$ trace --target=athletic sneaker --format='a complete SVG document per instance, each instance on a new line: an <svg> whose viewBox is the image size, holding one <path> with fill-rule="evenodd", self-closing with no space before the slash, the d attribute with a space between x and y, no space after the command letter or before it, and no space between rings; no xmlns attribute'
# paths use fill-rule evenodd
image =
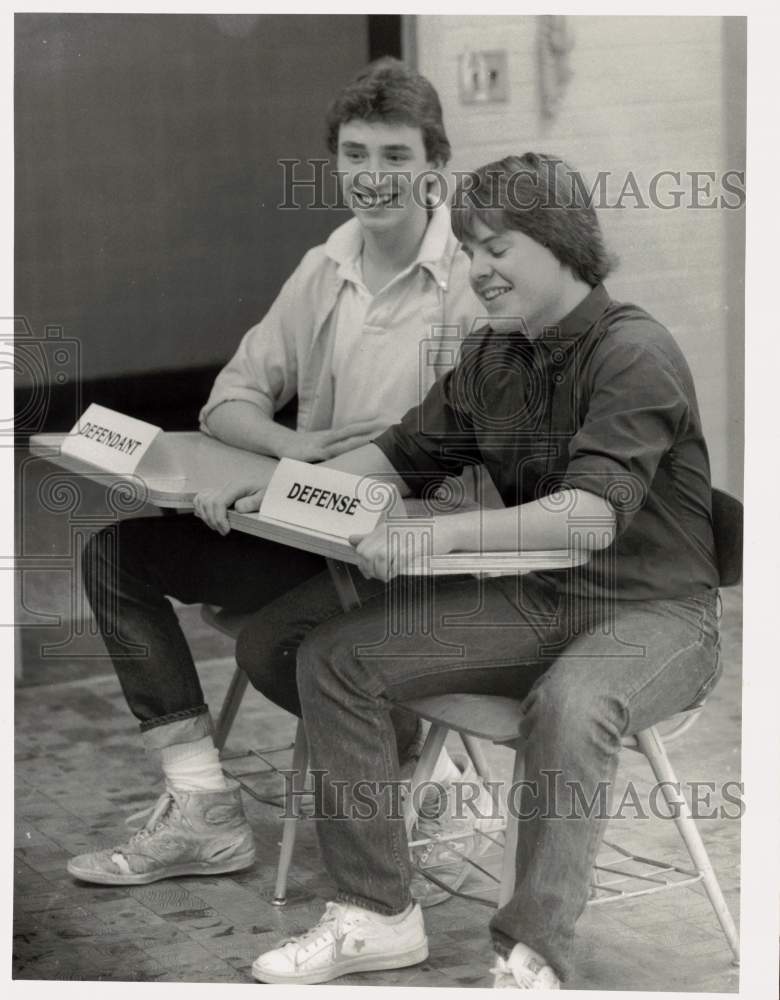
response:
<svg viewBox="0 0 780 1000"><path fill-rule="evenodd" d="M497 956L495 966L490 970L494 977L493 988L556 990L560 989L560 981L552 969L539 954L520 942L514 946L507 959Z"/></svg>
<svg viewBox="0 0 780 1000"><path fill-rule="evenodd" d="M280 984L286 983L311 984L323 983L350 973L400 968L423 962L428 956L428 947L420 907L414 903L406 913L393 917L383 916L353 905L329 901L324 915L316 925L302 934L282 942L278 948L260 955L251 967L254 977L261 982Z"/></svg>
<svg viewBox="0 0 780 1000"><path fill-rule="evenodd" d="M238 783L228 781L228 789L218 791L184 792L168 788L153 807L146 824L124 843L110 849L84 854L69 860L67 870L77 878L92 883L117 885L149 883L174 876L219 874L238 871L250 867L255 859L254 838L243 811Z"/></svg>
<svg viewBox="0 0 780 1000"><path fill-rule="evenodd" d="M470 867L468 860L477 850L485 838L475 836L475 828L481 821L476 819L479 814L489 818L493 812L492 802L468 759L459 755L451 758L452 770L441 783L426 790L411 837L412 842L427 839L431 842L410 848L413 867L412 896L425 909L447 901L453 891L458 891L466 880ZM475 803L477 812L470 810L468 803L474 798L473 791L478 786L479 790ZM463 789L459 796L456 789L458 782L475 787Z"/></svg>

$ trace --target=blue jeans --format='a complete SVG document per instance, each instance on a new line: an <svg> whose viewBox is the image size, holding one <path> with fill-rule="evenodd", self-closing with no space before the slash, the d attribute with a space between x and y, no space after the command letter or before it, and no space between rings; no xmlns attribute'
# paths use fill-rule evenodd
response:
<svg viewBox="0 0 780 1000"><path fill-rule="evenodd" d="M128 519L91 537L82 558L84 586L131 713L138 719L146 747L152 751L176 743L191 742L211 733L213 726L190 650L168 596L187 604L205 603L223 606L235 612L251 612L274 601L280 595L324 571L322 557L236 532L221 537L193 515ZM411 743L417 732L416 720L407 712L396 711L393 718L401 750Z"/></svg>
<svg viewBox="0 0 780 1000"><path fill-rule="evenodd" d="M286 592L267 604L249 619L242 629L236 645L236 660L255 688L271 701L300 718L302 711L297 685L296 666L298 648L306 637L317 627L342 616L344 611L329 574L326 570ZM385 584L373 579L367 580L356 571L351 574L360 600L364 604L371 599L385 593Z"/></svg>
<svg viewBox="0 0 780 1000"><path fill-rule="evenodd" d="M492 693L524 699L525 715L518 737L525 749L526 772L522 795L517 854L516 886L513 898L495 914L490 924L495 949L503 954L519 941L541 953L564 980L569 973L575 923L587 902L590 874L606 820L596 810L572 809L569 800L557 804L567 819L556 819L549 775L557 773L588 802L614 779L622 737L649 726L697 702L716 683L718 637L715 590L673 600L592 603L560 594L551 579L533 574L520 578L480 581L469 578L429 580L429 592L422 600L418 582L403 580L347 615L334 616L309 632L297 651L297 685L310 748L310 766L318 777L317 830L324 863L337 886L339 899L385 914L399 913L410 903L410 863L403 819L390 806L385 783L398 781L399 763L388 713L393 703L424 696L451 693ZM376 783L374 811L362 808L367 788L357 785L363 778Z"/></svg>

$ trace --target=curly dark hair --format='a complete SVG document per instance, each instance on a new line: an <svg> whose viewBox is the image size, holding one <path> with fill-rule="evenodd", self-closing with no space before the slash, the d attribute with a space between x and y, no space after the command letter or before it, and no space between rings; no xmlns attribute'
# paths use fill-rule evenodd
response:
<svg viewBox="0 0 780 1000"><path fill-rule="evenodd" d="M606 250L599 222L581 175L575 169L559 158L547 154L530 152L492 162L460 177L452 203L452 230L461 242L471 234L474 219L478 219L494 231L518 230L549 249L560 262L569 267L573 274L593 286L599 284L617 264L617 258Z"/></svg>
<svg viewBox="0 0 780 1000"><path fill-rule="evenodd" d="M438 166L444 166L450 159L451 149L444 127L441 104L435 88L424 76L409 69L403 62L391 57L384 57L371 63L360 72L331 103L326 116L327 147L332 154L337 152L339 126L353 120L409 125L421 128L427 159Z"/></svg>

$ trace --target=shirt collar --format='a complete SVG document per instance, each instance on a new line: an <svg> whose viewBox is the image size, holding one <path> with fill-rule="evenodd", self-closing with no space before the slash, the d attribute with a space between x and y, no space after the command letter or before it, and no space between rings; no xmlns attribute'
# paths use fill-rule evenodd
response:
<svg viewBox="0 0 780 1000"><path fill-rule="evenodd" d="M440 205L433 209L417 255L410 268L417 266L424 267L442 288L446 289L452 259L459 246L451 232L449 211L445 205ZM343 280L361 281L358 264L363 244L363 234L359 221L354 217L333 231L325 244L325 252L338 266L339 275Z"/></svg>
<svg viewBox="0 0 780 1000"><path fill-rule="evenodd" d="M565 350L571 345L572 341L588 332L605 311L612 300L604 285L600 283L594 287L588 295L555 326L545 328L538 340L550 349L556 347Z"/></svg>
<svg viewBox="0 0 780 1000"><path fill-rule="evenodd" d="M452 259L459 246L452 233L449 209L444 205L440 205L433 210L415 262L426 268L440 285L446 289Z"/></svg>

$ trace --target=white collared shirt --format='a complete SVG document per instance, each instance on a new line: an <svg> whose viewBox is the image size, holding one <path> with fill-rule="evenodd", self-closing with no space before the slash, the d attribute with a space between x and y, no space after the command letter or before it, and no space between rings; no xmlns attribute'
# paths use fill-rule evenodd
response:
<svg viewBox="0 0 780 1000"><path fill-rule="evenodd" d="M333 428L338 428L354 422L377 419L388 425L397 422L407 410L421 402L436 376L430 362L434 352L427 350L425 342L434 339L433 325L441 322L441 297L446 289L446 282L425 264L441 259L450 232L447 212L434 212L426 230L416 259L373 296L365 286L361 269L362 233L353 229L349 237L329 249L339 265L338 273L344 283L331 319L335 332L331 370L334 382Z"/></svg>
<svg viewBox="0 0 780 1000"><path fill-rule="evenodd" d="M350 283L340 275L341 266L360 257L363 239L360 223L353 217L330 234L327 242L309 250L283 286L265 316L244 334L233 356L219 374L200 414L200 429L209 434L208 419L213 410L227 401L247 401L271 418L297 394L299 431L320 430L334 426L334 349L342 295ZM434 209L415 263L388 295L375 297L369 322L385 327L388 334L402 326L416 330L418 341L438 327L434 350L420 344L410 386L405 382L405 398L397 404L389 422L394 422L408 409L407 402L415 404L443 371L455 364L459 343L475 326L484 325L483 310L468 282L469 262L451 232L448 209L444 205ZM383 371L373 358L368 378L359 383L357 371L365 371L365 364L355 366L355 374L343 368L339 387L340 405L347 406L351 389L369 387L372 394L377 393L395 365L394 353L391 366ZM368 312L361 323L350 321L350 329L363 330ZM376 346L380 337L365 338ZM408 359L403 366L409 376ZM384 320L382 310L391 315ZM346 358L352 354L347 345Z"/></svg>

